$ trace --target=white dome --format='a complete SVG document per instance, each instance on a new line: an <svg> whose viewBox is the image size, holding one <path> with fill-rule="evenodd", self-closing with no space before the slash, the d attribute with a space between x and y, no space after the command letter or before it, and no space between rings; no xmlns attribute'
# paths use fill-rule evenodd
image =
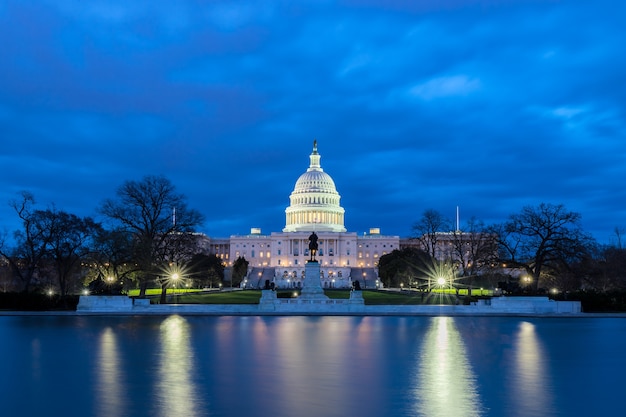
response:
<svg viewBox="0 0 626 417"><path fill-rule="evenodd" d="M331 177L320 169L321 170L308 171L301 175L297 181L293 192L296 193L321 192L325 192L337 194L335 184Z"/></svg>
<svg viewBox="0 0 626 417"><path fill-rule="evenodd" d="M310 156L310 165L306 172L299 177L290 196L290 205L286 210L286 225L283 232L310 231L322 231L345 232L344 221L344 210L340 205L340 198L333 180L320 166L320 156L317 151L317 141L314 141L312 154Z"/></svg>

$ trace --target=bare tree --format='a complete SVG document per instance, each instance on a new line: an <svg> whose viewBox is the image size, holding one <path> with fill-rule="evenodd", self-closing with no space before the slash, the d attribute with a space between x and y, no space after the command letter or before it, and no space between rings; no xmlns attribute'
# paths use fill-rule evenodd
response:
<svg viewBox="0 0 626 417"><path fill-rule="evenodd" d="M625 230L626 229L615 226L614 231L616 239L616 245L615 245L617 249L621 249L623 248L622 243L623 236L625 232Z"/></svg>
<svg viewBox="0 0 626 417"><path fill-rule="evenodd" d="M46 218L43 211L33 209L35 202L34 195L24 190L21 194L21 200L14 200L9 203L20 219L22 223L22 229L14 232L15 246L11 248L7 247L5 239L0 246L0 255L4 256L9 264L12 271L21 281L23 293L29 291L34 278L41 269L47 253L49 244L51 240L51 234L52 230L46 226Z"/></svg>
<svg viewBox="0 0 626 417"><path fill-rule="evenodd" d="M133 244L133 258L139 269L138 279L140 286L140 296L144 296L148 283L158 277L161 269L170 261L176 261L172 257L177 255L181 240L186 238L186 234L190 232L203 221L201 214L195 210L187 208L186 199L182 194L178 194L170 181L162 176L146 176L140 181L126 181L117 191L117 198L105 200L100 211L114 222L115 226L131 235Z"/></svg>
<svg viewBox="0 0 626 417"><path fill-rule="evenodd" d="M109 230L101 228L95 236L93 249L87 261L89 271L85 278L84 283L101 291L109 292L113 287L121 289L126 286L125 284L133 281L133 274L137 273L139 269L133 260L133 238L131 234L121 229Z"/></svg>
<svg viewBox="0 0 626 417"><path fill-rule="evenodd" d="M440 232L449 232L451 223L448 219L444 218L441 213L433 209L426 209L421 218L412 227L414 238L418 239L423 250L428 253L431 257L436 258L437 242L438 244Z"/></svg>
<svg viewBox="0 0 626 417"><path fill-rule="evenodd" d="M88 217L82 218L62 211L50 210L46 210L43 214L48 220L46 226L50 228L49 257L54 263L61 296L67 295L72 283L72 278L78 277L80 262L84 260L91 251L93 240L101 226Z"/></svg>
<svg viewBox="0 0 626 417"><path fill-rule="evenodd" d="M493 231L498 237L502 260L512 267L522 268L533 278L532 286L536 293L540 280L544 275L549 276L583 257L587 248L594 241L584 233L580 224L581 214L569 211L562 205L555 205L542 203L536 207L525 206L520 213L512 215L506 223L500 225L496 225Z"/></svg>
<svg viewBox="0 0 626 417"><path fill-rule="evenodd" d="M467 222L463 230L455 230L452 235L454 250L453 258L459 265L459 271L461 276L465 277L468 287L469 295L471 295L472 286L474 277L486 269L490 269L492 264L497 261L498 248L497 245L497 236L493 233L487 230L484 223L472 216Z"/></svg>

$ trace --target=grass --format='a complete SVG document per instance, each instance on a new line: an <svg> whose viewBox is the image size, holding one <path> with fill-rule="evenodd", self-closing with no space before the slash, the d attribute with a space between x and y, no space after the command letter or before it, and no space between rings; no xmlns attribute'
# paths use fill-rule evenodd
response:
<svg viewBox="0 0 626 417"><path fill-rule="evenodd" d="M169 288L166 290L168 295L179 294L183 294L200 292L203 291L199 289L179 288ZM162 290L159 288L154 289L146 289L146 296L153 296L160 295ZM133 289L128 291L128 296L135 297L139 295L139 289Z"/></svg>
<svg viewBox="0 0 626 417"><path fill-rule="evenodd" d="M431 292L403 291L389 291L363 290L363 296L365 305L451 305L463 302L456 297L455 291L435 291ZM261 290L224 291L202 292L198 290L192 291L178 291L174 293L168 291L169 302L180 304L258 304L261 296ZM350 290L326 290L325 294L332 299L348 299L350 295ZM294 292L299 293L299 291L289 290L277 290L279 298L291 298Z"/></svg>
<svg viewBox="0 0 626 417"><path fill-rule="evenodd" d="M436 305L445 304L457 304L457 299L455 293L431 292L432 293L422 292L404 292L376 291L363 291L363 297L366 305L417 305L432 304Z"/></svg>
<svg viewBox="0 0 626 417"><path fill-rule="evenodd" d="M223 291L225 292L216 291L207 293L199 292L170 296L170 302L182 304L258 304L261 296L261 291L257 290L247 290L245 291Z"/></svg>

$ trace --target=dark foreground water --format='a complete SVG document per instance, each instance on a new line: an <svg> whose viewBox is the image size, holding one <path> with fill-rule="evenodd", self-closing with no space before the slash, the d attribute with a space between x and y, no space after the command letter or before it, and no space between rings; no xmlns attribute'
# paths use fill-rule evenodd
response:
<svg viewBox="0 0 626 417"><path fill-rule="evenodd" d="M626 319L554 319L410 317L0 317L0 416L64 416L165 416L169 417L222 416L318 417L421 416L436 417L467 416L626 416Z"/></svg>

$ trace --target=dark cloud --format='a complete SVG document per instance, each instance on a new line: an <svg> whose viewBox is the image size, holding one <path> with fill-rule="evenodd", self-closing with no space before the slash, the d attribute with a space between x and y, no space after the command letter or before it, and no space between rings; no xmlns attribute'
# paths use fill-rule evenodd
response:
<svg viewBox="0 0 626 417"><path fill-rule="evenodd" d="M582 213L585 228L605 243L615 227L626 224L623 179L626 175L624 57L626 7L618 2L497 0L292 2L104 1L51 0L36 2L9 1L0 4L0 35L4 58L0 64L0 201L14 200L21 189L33 192L42 206L51 205L81 215L96 215L98 205L125 181L151 174L165 174L207 218L203 231L213 236L247 233L251 227L261 227L267 232L282 230L288 197L299 175L306 169L313 138L319 139L323 168L334 177L346 211L346 225L350 231L365 232L372 226L405 237L424 209L433 208L452 218L458 205L463 219L474 216L488 223L502 221L525 206L548 201ZM19 227L9 206L1 203L0 226L10 231Z"/></svg>

